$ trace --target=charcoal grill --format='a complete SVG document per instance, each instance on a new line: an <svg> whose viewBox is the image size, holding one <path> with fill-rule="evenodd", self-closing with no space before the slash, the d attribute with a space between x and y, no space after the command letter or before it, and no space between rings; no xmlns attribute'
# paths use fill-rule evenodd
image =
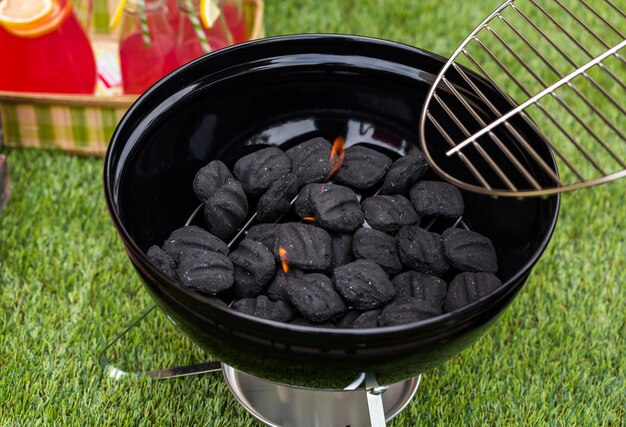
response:
<svg viewBox="0 0 626 427"><path fill-rule="evenodd" d="M233 393L255 416L271 425L329 425L321 413L344 425L382 425L408 403L418 386L420 374L456 354L480 336L519 292L549 241L555 227L559 206L559 196L521 200L487 197L465 191L466 215L454 225L472 228L490 238L496 247L503 285L493 293L460 310L413 324L362 330L312 328L264 320L221 307L205 297L180 287L154 267L144 254L148 247L165 239L171 231L192 220L198 203L190 185L196 171L211 160L220 159L230 166L241 156L266 145L290 146L316 135L332 140L338 133L353 130L360 140L389 154L404 155L419 146L416 124L428 92L446 59L414 47L371 38L334 35L300 35L266 39L228 48L185 65L155 85L134 104L118 126L106 156L104 178L106 199L110 214L131 261L158 306L196 343L212 352L221 362L145 373L155 377L178 376L221 369ZM533 146L536 153L556 171L555 161L543 136L525 122L517 128ZM468 70L469 79L493 105L511 109L511 101L484 79ZM465 79L450 77L455 88L468 96L464 100L489 118L489 108L480 97L472 96ZM300 419L276 419L282 402L299 402L289 406ZM531 172L537 167L521 148L516 152ZM457 97L449 95L450 108L463 108ZM516 140L505 132L500 136L516 148ZM346 400L343 408L321 405ZM118 376L125 374L112 367L110 374ZM442 126L450 125L442 115ZM459 169L460 176L471 171ZM106 364L106 348L101 361Z"/></svg>

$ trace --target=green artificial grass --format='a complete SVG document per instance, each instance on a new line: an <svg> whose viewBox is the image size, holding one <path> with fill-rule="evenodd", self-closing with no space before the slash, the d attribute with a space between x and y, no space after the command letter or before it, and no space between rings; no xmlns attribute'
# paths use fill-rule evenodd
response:
<svg viewBox="0 0 626 427"><path fill-rule="evenodd" d="M82 158L60 153L4 148L10 163L14 197L0 217L0 425L127 426L160 425L258 426L257 422L230 396L219 374L165 381L131 378L115 381L104 376L96 360L97 352L135 313L152 303L128 261L107 214L102 192L102 159ZM626 211L623 207L624 181L564 196L557 231L522 292L479 342L434 370L426 372L415 399L391 425L500 425L617 426L626 423L626 272ZM303 32L335 32L371 35L400 41L447 55L498 2L473 2L417 0L266 0L266 28L269 35ZM156 313L111 352L122 367L147 369L196 362L211 358L181 335L160 313Z"/></svg>

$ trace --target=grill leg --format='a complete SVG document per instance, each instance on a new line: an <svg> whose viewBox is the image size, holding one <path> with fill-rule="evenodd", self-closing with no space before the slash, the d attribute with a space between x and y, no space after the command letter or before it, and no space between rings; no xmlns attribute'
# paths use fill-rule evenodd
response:
<svg viewBox="0 0 626 427"><path fill-rule="evenodd" d="M382 394L386 391L387 387L385 386L379 386L373 374L369 373L365 375L365 382L367 402L371 426L372 427L386 427L386 418L383 403Z"/></svg>
<svg viewBox="0 0 626 427"><path fill-rule="evenodd" d="M173 378L196 375L213 372L221 371L221 362L217 361L193 365L183 366L146 371L128 372L120 369L110 362L107 353L109 349L119 341L126 336L126 334L141 323L156 308L156 304L153 304L139 314L122 330L110 341L106 344L104 348L99 352L98 361L107 376L116 380L129 375L138 376L146 376L153 379L162 379Z"/></svg>

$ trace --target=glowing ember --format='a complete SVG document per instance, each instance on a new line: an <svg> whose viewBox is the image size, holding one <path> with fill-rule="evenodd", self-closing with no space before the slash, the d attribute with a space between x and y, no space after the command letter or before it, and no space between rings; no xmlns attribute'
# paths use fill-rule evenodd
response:
<svg viewBox="0 0 626 427"><path fill-rule="evenodd" d="M313 222L316 221L316 217L307 216L302 218L304 221L309 221Z"/></svg>
<svg viewBox="0 0 626 427"><path fill-rule="evenodd" d="M279 256L281 260L282 267L284 272L287 273L289 272L289 266L287 262L287 253L286 249L281 246L278 249Z"/></svg>
<svg viewBox="0 0 626 427"><path fill-rule="evenodd" d="M333 144L329 160L331 167L329 173L325 176L324 183L334 176L343 164L345 140L342 136L338 136L335 140Z"/></svg>

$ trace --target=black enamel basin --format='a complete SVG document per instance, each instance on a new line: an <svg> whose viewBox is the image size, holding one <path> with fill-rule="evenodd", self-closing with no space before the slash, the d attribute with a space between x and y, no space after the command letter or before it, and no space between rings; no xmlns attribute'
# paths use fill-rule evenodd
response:
<svg viewBox="0 0 626 427"><path fill-rule="evenodd" d="M219 51L186 65L166 77L139 98L119 124L107 152L103 183L110 215L130 259L155 301L192 339L227 364L245 372L282 383L322 388L342 388L363 371L373 371L381 384L388 384L416 375L454 355L474 341L518 293L550 239L556 223L560 198L510 200L464 193L467 215L463 218L471 228L490 237L496 245L503 287L466 308L418 323L375 329L318 329L269 321L225 309L169 280L148 261L144 253L152 244L161 244L171 231L183 225L198 204L190 185L196 171L211 160L220 159L230 166L243 154L270 144L289 146L319 134L332 141L339 133L352 132L391 154L400 155L417 148L419 115L426 93L445 60L437 55L397 43L362 37L327 35L299 35L259 40ZM555 163L543 138L530 129L520 128L538 152L551 166ZM507 103L495 90L477 78L477 82L497 106ZM454 82L463 90L463 80ZM470 99L480 109L480 100Z"/></svg>

